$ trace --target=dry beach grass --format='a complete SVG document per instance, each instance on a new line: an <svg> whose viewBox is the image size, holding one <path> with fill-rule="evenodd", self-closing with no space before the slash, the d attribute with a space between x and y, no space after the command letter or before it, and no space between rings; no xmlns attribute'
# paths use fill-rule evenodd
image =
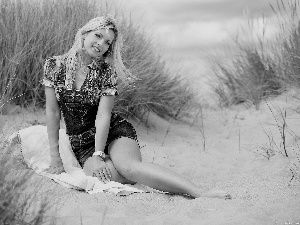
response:
<svg viewBox="0 0 300 225"><path fill-rule="evenodd" d="M244 22L238 30L233 40L234 42L226 58L217 56L212 57L212 68L216 79L212 80L211 85L218 96L221 106L228 106L241 103L247 103L254 106L258 109L261 101L267 98L281 94L284 91L293 87L299 88L299 55L300 25L299 27L300 16L299 12L300 6L299 0L278 1L276 6L270 5L277 19L276 22L277 26L275 31L269 31L273 27L268 27L268 22L263 16L256 18L246 17ZM271 33L273 38L267 37L267 33Z"/></svg>
<svg viewBox="0 0 300 225"><path fill-rule="evenodd" d="M40 107L44 105L44 91L40 81L43 75L43 65L47 57L63 54L72 46L75 34L78 28L94 17L109 13L115 14L119 22L125 44L123 51L123 57L125 64L138 78L136 82L136 88L125 88L120 84L120 94L117 99L115 110L126 116L130 116L145 123L146 112L150 110L163 117L169 117L179 119L187 113L189 104L193 98L193 94L186 82L177 73L172 73L166 66L161 54L154 43L152 43L150 34L145 32L139 25L130 19L130 15L119 11L117 7L110 5L108 1L100 1L102 7L98 7L99 2L95 1L71 0L56 1L36 0L7 1L1 0L0 5L1 9L0 20L0 32L4 34L0 40L0 48L2 52L0 59L1 68L0 73L0 109L2 110L8 102L23 106L33 105Z"/></svg>

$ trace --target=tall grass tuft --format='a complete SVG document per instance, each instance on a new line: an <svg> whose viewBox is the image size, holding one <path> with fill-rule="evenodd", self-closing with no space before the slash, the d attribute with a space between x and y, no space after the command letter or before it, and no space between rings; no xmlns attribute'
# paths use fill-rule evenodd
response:
<svg viewBox="0 0 300 225"><path fill-rule="evenodd" d="M49 218L46 214L49 211L50 207L49 201L45 199L41 199L37 196L39 185L35 184L33 189L28 185L33 172L28 170L23 169L24 165L21 161L21 155L17 153L19 147L16 140L8 144L4 140L5 135L1 135L0 138L0 224L19 225L25 225L29 224L34 225L45 224L46 221L49 224L53 224L53 220Z"/></svg>
<svg viewBox="0 0 300 225"><path fill-rule="evenodd" d="M71 47L77 30L89 20L94 17L109 13L113 14L118 11L116 17L120 22L125 42L123 57L127 66L139 79L136 84L136 89L123 87L117 99L115 110L127 116L132 116L140 120L145 120L144 116L146 112L151 110L163 117L180 118L187 110L187 104L193 97L193 93L183 81L176 75L170 74L160 54L156 53L155 44L151 42L151 37L137 25L138 21L133 21L124 13L104 0L100 3L95 0L22 0L18 1L12 0L0 0L0 52L0 100L0 109L8 100L18 105L25 106L32 104L39 106L44 106L44 91L40 83L43 73L44 60L48 57L65 53Z"/></svg>
<svg viewBox="0 0 300 225"><path fill-rule="evenodd" d="M217 78L217 82L213 83L213 87L215 92L218 96L221 103L225 106L242 103L249 103L254 105L258 110L261 100L271 95L279 94L282 88L282 80L276 73L275 66L272 61L267 62L264 54L256 49L249 46L245 48L240 47L238 55L231 63L225 64L217 63L216 65L215 74Z"/></svg>
<svg viewBox="0 0 300 225"><path fill-rule="evenodd" d="M84 20L95 15L90 9L91 5L79 0L69 1L63 1L61 5L54 1L22 0L18 1L8 0L0 0L1 11L0 16L0 29L1 33L0 46L1 51L0 58L1 71L0 72L0 85L1 89L0 93L3 98L4 103L10 100L19 105L25 106L31 103L37 104L43 102L44 96L40 83L44 61L49 56L61 54L67 51L71 46L74 33L85 21Z"/></svg>
<svg viewBox="0 0 300 225"><path fill-rule="evenodd" d="M35 225L42 224L48 220L45 215L49 207L46 201L41 202L41 205L38 205L37 198L33 192L28 194L23 193L26 188L26 183L30 176L30 172L24 173L20 172L21 176L17 177L17 179L11 179L8 177L13 175L8 172L12 166L10 161L5 161L1 158L0 185L0 224L8 224L12 225L17 224L28 224Z"/></svg>
<svg viewBox="0 0 300 225"><path fill-rule="evenodd" d="M193 97L193 93L188 84L181 78L179 73L174 74L167 68L162 56L159 52L158 48L149 36L144 32L142 27L130 20L128 22L126 19L122 21L121 29L124 36L124 41L126 45L124 51L124 58L127 66L138 78L135 89L121 88L121 94L117 99L117 103L116 110L123 113L129 113L139 119L148 112L151 111L162 117L178 119L186 114Z"/></svg>
<svg viewBox="0 0 300 225"><path fill-rule="evenodd" d="M260 101L271 96L280 94L290 86L295 86L300 87L299 69L300 57L300 33L299 0L294 0L282 1L278 0L276 6L270 5L277 18L277 30L271 38L267 38L266 32L268 27L266 19L263 17L256 20L248 17L248 26L240 28L241 36L237 35L235 42L236 51L230 56L231 60L223 61L217 59L213 61L214 71L216 78L213 84L213 88L223 105L227 106L240 103L249 102L259 108ZM263 24L261 32L253 35L253 31L259 26L259 23ZM243 41L242 37L248 35L249 41ZM257 20L258 26L254 26Z"/></svg>
<svg viewBox="0 0 300 225"><path fill-rule="evenodd" d="M290 87L300 88L300 69L299 65L300 61L300 0L290 0L285 2L278 2L277 7L272 6L273 11L277 17L280 25L280 31L279 36L277 39L277 43L280 43L278 52L280 52L277 62L281 69L282 67L281 73L285 78L285 80Z"/></svg>

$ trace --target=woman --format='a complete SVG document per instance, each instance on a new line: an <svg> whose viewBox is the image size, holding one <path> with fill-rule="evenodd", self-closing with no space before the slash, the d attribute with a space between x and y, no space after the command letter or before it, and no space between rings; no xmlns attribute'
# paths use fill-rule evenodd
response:
<svg viewBox="0 0 300 225"><path fill-rule="evenodd" d="M44 77L43 82L45 86L47 123L47 129L51 155L51 164L47 171L56 175L64 171L58 148L58 137L61 112L66 124L66 131L69 137L72 149L78 161L87 175L96 177L105 183L111 181L130 184L139 183L166 192L190 195L195 198L204 196L222 198L226 199L231 198L227 192L220 190L209 190L195 185L178 174L158 165L152 163L142 162L141 154L134 128L130 123L112 111L117 90L117 77L127 85L135 80L123 64L120 53L121 43L121 35L114 19L110 16L93 18L77 32L73 47L64 55L47 58L44 68Z"/></svg>

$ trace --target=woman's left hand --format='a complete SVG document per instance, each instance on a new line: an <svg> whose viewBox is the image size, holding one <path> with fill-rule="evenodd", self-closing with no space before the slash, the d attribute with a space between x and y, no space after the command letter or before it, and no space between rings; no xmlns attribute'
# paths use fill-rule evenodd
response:
<svg viewBox="0 0 300 225"><path fill-rule="evenodd" d="M51 161L49 167L44 170L44 172L54 174L58 174L56 175L63 173L64 171L64 169L62 161L60 157L58 156L51 156Z"/></svg>
<svg viewBox="0 0 300 225"><path fill-rule="evenodd" d="M101 157L97 156L93 156L89 158L88 158L84 164L84 165L83 169L86 175L91 176L97 177L99 180L105 183L108 183L110 180L111 176L111 172L104 160Z"/></svg>

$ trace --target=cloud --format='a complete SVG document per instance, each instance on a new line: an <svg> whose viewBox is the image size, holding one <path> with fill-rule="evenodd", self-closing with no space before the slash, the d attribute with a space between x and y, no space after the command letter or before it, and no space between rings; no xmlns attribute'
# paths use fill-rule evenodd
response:
<svg viewBox="0 0 300 225"><path fill-rule="evenodd" d="M222 24L215 21L208 22L194 21L188 21L188 22L177 24L165 24L157 27L157 32L160 38L161 39L166 40L164 44L170 47L180 48L184 48L188 46L197 46L202 43L203 44L207 44L212 42L219 42L225 39L228 35Z"/></svg>
<svg viewBox="0 0 300 225"><path fill-rule="evenodd" d="M174 22L174 23L187 20L215 20L219 21L220 20L229 19L237 16L241 17L243 13L247 8L255 15L260 15L263 13L268 17L272 12L269 2L275 4L277 0L264 0L266 1L258 0L194 0L173 0L175 1L167 0L149 0L147 6L152 13L153 11L156 15L156 21L159 23L167 23ZM144 1L143 0L144 4L148 1Z"/></svg>
<svg viewBox="0 0 300 225"><path fill-rule="evenodd" d="M145 27L153 30L154 37L165 50L166 56L174 59L175 65L185 60L191 61L206 57L213 52L217 52L220 56L228 49L232 49L231 35L236 34L238 27L247 27L243 24L247 21L242 14L248 9L250 15L255 17L260 16L253 25L252 33L246 32L240 33L240 37L245 40L262 33L263 24L262 13L268 21L267 28L266 37L271 37L276 29L276 18L270 7L269 2L274 5L277 0L183 0L126 0L126 4L134 6L134 13L142 15L146 18L148 23ZM116 0L120 2L125 0Z"/></svg>
<svg viewBox="0 0 300 225"><path fill-rule="evenodd" d="M265 17L268 22L265 37L271 37L275 30L275 15L271 13L271 7L269 6L267 1L255 0L250 1L246 0L189 0L185 1L179 0L152 0L151 4L155 9L155 19L154 23L155 31L164 42L167 48L186 48L190 46L198 47L203 46L212 47L219 44L227 39L232 35L236 34L238 27L244 27L245 30L250 29L245 26L247 19L243 15L243 11L248 6L250 10L254 10L252 14L260 15L254 21L252 29L252 33L249 31L239 34L243 36L262 34L264 23L262 16L262 12L265 12ZM272 3L277 0L268 1ZM160 1L160 6L156 5Z"/></svg>

